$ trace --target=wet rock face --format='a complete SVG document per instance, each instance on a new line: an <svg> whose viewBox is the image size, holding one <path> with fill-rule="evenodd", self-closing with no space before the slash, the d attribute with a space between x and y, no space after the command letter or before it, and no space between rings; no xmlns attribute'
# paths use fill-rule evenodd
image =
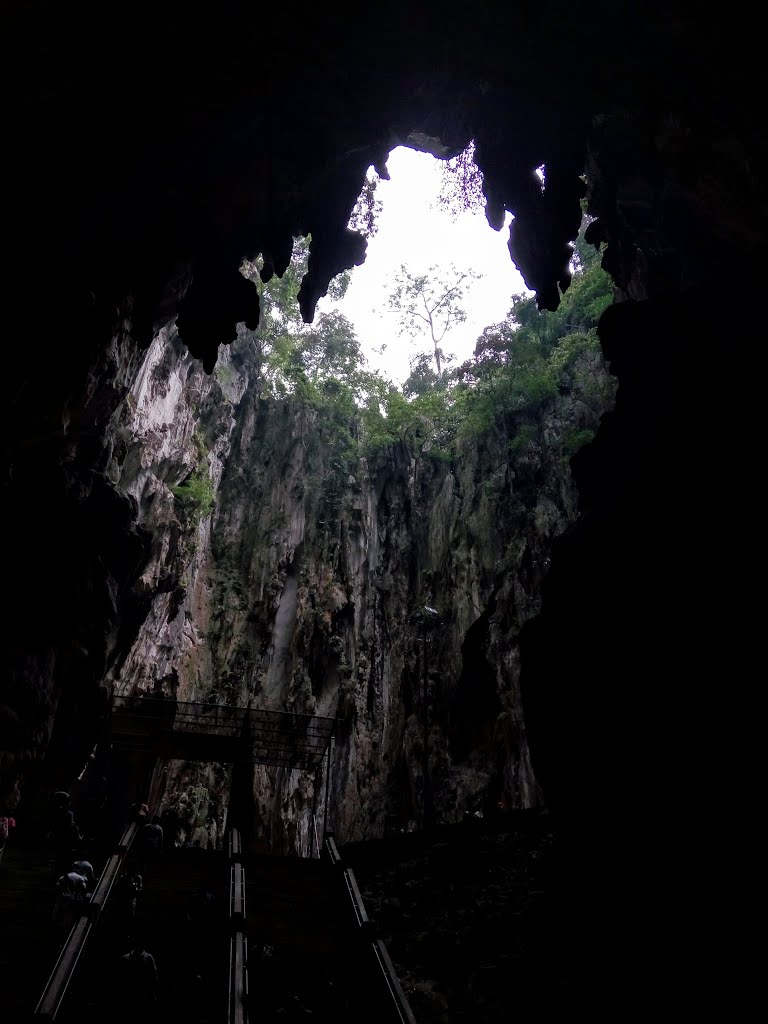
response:
<svg viewBox="0 0 768 1024"><path fill-rule="evenodd" d="M505 422L460 453L453 463L395 447L370 460L351 453L353 424L333 422L295 399L266 399L245 342L234 344L215 375L207 377L172 330L159 333L113 423L114 441L109 474L136 503L138 522L150 539L151 555L136 584L149 606L133 644L111 671L118 693L172 691L180 698L341 718L330 783L332 823L344 840L370 838L394 829L461 820L464 814L497 806L530 807L542 799L530 763L520 699L517 638L522 624L536 613L552 542L576 516L576 499L563 443L568 430L595 429L597 413L572 396L559 396L541 410L538 436L511 454ZM252 781L258 833L274 850L308 851L314 812L321 821L325 780L259 766ZM212 509L191 508L182 481L202 476L211 486ZM168 780L173 803L188 786L205 787L204 774L190 784L189 769L174 769ZM224 809L224 791L210 794L214 805Z"/></svg>

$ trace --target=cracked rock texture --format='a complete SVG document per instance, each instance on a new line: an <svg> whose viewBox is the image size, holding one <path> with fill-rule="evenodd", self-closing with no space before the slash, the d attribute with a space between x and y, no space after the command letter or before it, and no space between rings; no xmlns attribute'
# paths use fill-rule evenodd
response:
<svg viewBox="0 0 768 1024"><path fill-rule="evenodd" d="M367 839L405 828L451 822L502 803L510 807L534 807L542 800L530 763L519 691L518 632L535 613L552 542L576 516L576 497L563 444L566 428L595 428L597 415L572 395L558 398L541 409L539 440L509 454L510 423L502 423L450 462L393 448L372 458L343 456L331 427L297 399L265 399L245 341L221 349L220 369L208 377L171 328L159 332L111 426L114 438L108 476L135 502L138 526L149 535L151 554L136 586L149 604L130 649L111 672L118 693L172 691L181 699L340 717L339 736L332 765L330 822L343 840ZM322 819L324 778L258 765L252 779L257 840L276 852L308 852L314 811ZM166 774L166 804L175 807L184 833L213 839L222 829L228 779L203 768L172 766ZM210 479L216 502L210 516L191 513L171 488L201 470ZM592 355L593 371L608 379L599 357ZM189 788L207 791L207 799L189 798Z"/></svg>

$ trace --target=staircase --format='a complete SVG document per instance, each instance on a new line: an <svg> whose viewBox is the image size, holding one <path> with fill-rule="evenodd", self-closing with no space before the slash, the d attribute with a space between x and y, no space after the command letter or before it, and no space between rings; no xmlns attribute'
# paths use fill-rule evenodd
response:
<svg viewBox="0 0 768 1024"><path fill-rule="evenodd" d="M227 905L228 897L228 869L223 855L195 849L170 851L156 861L144 883L144 890L139 899L135 927L146 948L155 958L159 978L158 999L152 1010L157 1019L182 1020L191 1024L217 1024L226 1019L228 983ZM56 1021L74 1024L119 1019L121 1010L126 1009L131 993L126 991L127 968L122 958L131 949L127 926L118 901L112 899L92 934ZM201 883L211 881L217 897L216 912L205 928L194 917L195 899Z"/></svg>
<svg viewBox="0 0 768 1024"><path fill-rule="evenodd" d="M359 944L354 933L352 916L347 914L330 867L326 862L312 859L254 856L245 859L250 1019L262 1022L293 1020L334 1020L342 1024L370 1017L359 1000L355 978Z"/></svg>
<svg viewBox="0 0 768 1024"><path fill-rule="evenodd" d="M294 857L265 856L249 856L245 861L247 922L250 943L258 942L278 948L288 947L327 958L342 957L349 946L350 930L344 923L344 915L339 913L339 902L329 866L320 860Z"/></svg>
<svg viewBox="0 0 768 1024"><path fill-rule="evenodd" d="M244 855L230 835L228 854L189 849L170 851L149 867L134 923L127 919L117 891L108 899L98 920L86 935L82 954L70 961L63 998L50 1017L60 1024L178 1020L191 1024L255 1021L264 1024L312 1018L350 1024L364 1018L369 1024L414 1023L406 1002L396 997L397 981L385 950L366 915L353 875L342 863L332 840L327 841L323 860ZM5 892L6 909L28 927L0 932L6 943L0 945L8 977L30 980L7 989L2 1020L26 1020L57 949L50 922L52 887L49 859L26 857L14 867L15 888ZM131 950L131 933L141 938L145 949L154 957L159 975L158 997L148 1005L136 1005L144 989L136 985L123 958ZM215 895L214 906L203 918L198 897L203 882ZM40 935L49 937L51 949L41 948ZM23 970L28 963L40 969L36 972Z"/></svg>

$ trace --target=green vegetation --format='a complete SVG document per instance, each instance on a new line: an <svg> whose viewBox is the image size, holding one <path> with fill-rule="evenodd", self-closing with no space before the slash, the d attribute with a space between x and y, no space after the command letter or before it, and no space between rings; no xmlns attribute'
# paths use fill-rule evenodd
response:
<svg viewBox="0 0 768 1024"><path fill-rule="evenodd" d="M230 366L223 364L217 364L214 371L217 380L222 387L232 383L235 378L235 373Z"/></svg>
<svg viewBox="0 0 768 1024"><path fill-rule="evenodd" d="M501 424L510 435L509 454L517 455L533 444L539 431L535 417L560 395L570 395L579 400L596 418L607 407L613 392L613 383L601 366L596 328L599 317L612 300L610 277L600 268L599 256L579 239L574 256L576 271L572 285L564 294L557 312L538 312L534 298L521 295L513 298L511 311L503 322L487 328L478 340L473 359L447 372L424 354L412 361L412 373L401 392L388 393L377 408L368 407L363 413L365 445L374 450L395 442L405 443L412 452L451 459L459 446L471 442ZM563 455L568 457L591 438L592 430L580 429L563 438ZM410 289L400 288L414 316L430 305L422 298L422 310L412 300L424 283L418 278L410 278Z"/></svg>
<svg viewBox="0 0 768 1024"><path fill-rule="evenodd" d="M183 509L196 524L211 514L215 501L215 495L212 482L208 473L203 470L199 470L192 474L183 484L176 486L171 486L171 491L181 504Z"/></svg>
<svg viewBox="0 0 768 1024"><path fill-rule="evenodd" d="M508 450L511 456L517 456L537 440L538 432L536 425L531 424L522 424L508 443Z"/></svg>
<svg viewBox="0 0 768 1024"><path fill-rule="evenodd" d="M261 393L264 397L283 398L294 393L312 408L346 408L351 415L366 393L372 376L363 369L364 360L359 342L349 321L337 312L318 315L312 325L303 324L296 297L309 259L309 245L306 239L297 239L291 261L282 278L271 277L267 283L262 282L260 264L244 264L243 274L255 284L259 292L261 311L259 327L254 332L241 328L239 334L248 346L259 377ZM344 274L331 283L331 298L342 299L349 282L349 274Z"/></svg>
<svg viewBox="0 0 768 1024"><path fill-rule="evenodd" d="M208 467L208 459L209 451L205 438L200 429L196 428L193 434L192 441L196 451L197 467L182 484L170 487L171 492L180 504L187 517L196 525L212 513L215 502L215 494Z"/></svg>
<svg viewBox="0 0 768 1024"><path fill-rule="evenodd" d="M452 325L464 320L463 291L473 274L454 270L414 276L401 266L389 300L399 330L426 341L426 347L413 358L410 376L401 390L366 367L360 344L349 321L338 312L320 314L312 325L302 323L296 297L308 260L307 240L297 240L292 261L282 278L261 282L259 264L245 264L243 272L259 289L262 317L257 331L239 331L257 375L257 395L278 399L295 396L312 416L310 421L332 456L323 482L324 514L333 519L353 460L360 455L374 456L394 446L403 446L416 457L452 459L460 448L494 429L507 432L510 457L520 456L539 441L544 413L559 396L572 396L586 411L581 424L561 427L562 455L568 457L593 436L585 424L596 422L612 395L613 385L600 362L596 323L612 298L610 279L600 266L599 256L579 238L575 247L573 281L556 312L539 312L533 297L516 295L506 320L485 329L477 343L473 359L455 368L440 345ZM207 474L199 470L174 493L204 514L209 514L213 499ZM335 295L341 298L348 284L347 275L334 282Z"/></svg>
<svg viewBox="0 0 768 1024"><path fill-rule="evenodd" d="M594 438L594 431L587 429L573 431L566 431L563 438L563 447L566 454L569 457Z"/></svg>

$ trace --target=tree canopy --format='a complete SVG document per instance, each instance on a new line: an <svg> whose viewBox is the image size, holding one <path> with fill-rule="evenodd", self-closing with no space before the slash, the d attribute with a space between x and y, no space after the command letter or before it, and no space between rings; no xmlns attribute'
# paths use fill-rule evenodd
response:
<svg viewBox="0 0 768 1024"><path fill-rule="evenodd" d="M350 457L355 451L371 454L393 445L404 445L413 455L452 458L460 445L503 423L511 431L510 446L514 451L535 440L537 430L535 414L560 394L572 393L588 406L604 408L610 396L605 372L597 373L599 344L596 332L597 320L612 298L610 279L601 268L599 257L580 237L574 248L574 279L555 312L539 312L532 296L514 295L505 320L486 328L478 338L473 358L456 367L441 345L453 326L466 320L464 298L476 275L473 271L434 267L418 275L401 266L394 279L389 301L395 330L411 337L420 349L411 361L411 374L401 389L368 367L353 325L338 311L320 314L312 325L303 324L296 298L307 260L307 240L297 239L291 264L282 278L263 283L254 264L244 265L243 272L260 291L262 319L256 332L240 328L240 337L247 345L262 397L294 395L307 406L324 412L323 424L336 431L338 445ZM563 445L568 454L589 438L584 430ZM346 275L332 283L336 296L342 296L350 279Z"/></svg>

